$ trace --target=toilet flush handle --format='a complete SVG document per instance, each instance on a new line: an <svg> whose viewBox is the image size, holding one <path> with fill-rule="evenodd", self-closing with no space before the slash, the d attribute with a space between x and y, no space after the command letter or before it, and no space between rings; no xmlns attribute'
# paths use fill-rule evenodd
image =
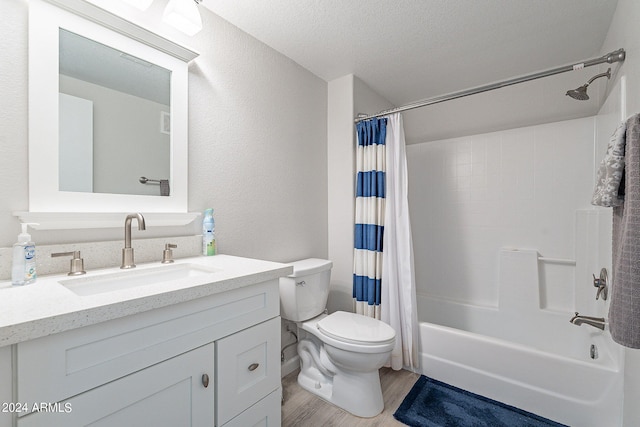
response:
<svg viewBox="0 0 640 427"><path fill-rule="evenodd" d="M296 286L302 286L306 285L306 282L303 280L299 282L296 282Z"/></svg>

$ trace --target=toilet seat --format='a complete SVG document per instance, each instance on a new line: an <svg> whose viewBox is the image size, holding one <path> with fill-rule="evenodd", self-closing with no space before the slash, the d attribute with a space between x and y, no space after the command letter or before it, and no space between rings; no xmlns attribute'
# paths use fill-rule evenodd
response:
<svg viewBox="0 0 640 427"><path fill-rule="evenodd" d="M342 343L350 344L354 344L358 346L370 346L377 347L387 345L395 342L395 330L383 322L379 320L354 313L338 311L323 318L317 322L316 327L320 333Z"/></svg>

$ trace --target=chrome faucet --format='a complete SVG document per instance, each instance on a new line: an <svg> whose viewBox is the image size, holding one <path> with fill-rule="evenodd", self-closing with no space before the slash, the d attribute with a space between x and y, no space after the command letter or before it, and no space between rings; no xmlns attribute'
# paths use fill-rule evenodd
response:
<svg viewBox="0 0 640 427"><path fill-rule="evenodd" d="M570 323L574 324L579 326L583 324L587 324L596 328L603 330L605 329L605 319L602 317L580 316L578 312L575 312L575 315L570 319Z"/></svg>
<svg viewBox="0 0 640 427"><path fill-rule="evenodd" d="M597 301L601 295L603 300L607 300L608 294L608 287L607 283L608 279L608 276L606 268L602 268L598 279L594 274L593 277L593 285L597 288L596 299Z"/></svg>
<svg viewBox="0 0 640 427"><path fill-rule="evenodd" d="M138 226L138 230L144 230L146 229L144 217L141 213L136 213L127 215L125 222L125 246L122 250L122 260L121 269L129 269L135 267L134 258L134 251L131 245L131 225L132 219L137 219Z"/></svg>

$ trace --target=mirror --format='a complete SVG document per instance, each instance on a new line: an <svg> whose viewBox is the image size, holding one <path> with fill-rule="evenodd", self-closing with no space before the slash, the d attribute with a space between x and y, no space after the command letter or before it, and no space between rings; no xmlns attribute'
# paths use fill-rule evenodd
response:
<svg viewBox="0 0 640 427"><path fill-rule="evenodd" d="M187 212L187 62L112 29L114 25L103 26L41 0L34 0L30 2L29 15L29 211L34 212Z"/></svg>
<svg viewBox="0 0 640 427"><path fill-rule="evenodd" d="M59 190L102 193L170 196L169 172L170 168L170 87L171 71L64 29L59 29ZM131 147L135 147L130 156L123 156Z"/></svg>

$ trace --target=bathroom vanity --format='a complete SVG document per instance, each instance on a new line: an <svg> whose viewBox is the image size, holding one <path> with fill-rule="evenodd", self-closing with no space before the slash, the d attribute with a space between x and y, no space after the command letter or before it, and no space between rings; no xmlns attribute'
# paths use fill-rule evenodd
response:
<svg viewBox="0 0 640 427"><path fill-rule="evenodd" d="M130 238L130 216L125 223L125 250L131 250L120 269L90 270L83 276L54 275L39 277L36 283L15 288L8 282L0 283L0 427L97 425L212 426L280 425L280 327L278 279L293 272L292 266L231 256L185 258L170 264L134 264ZM29 0L29 212L16 212L23 222L36 222L45 230L121 227L125 212L137 211L149 213L149 226L188 225L198 214L188 213L188 63L199 54L118 14L83 0ZM133 174L125 178L123 188L110 187L123 176L113 170L127 170ZM147 177L166 183L166 192L146 185ZM99 147L114 148L114 140L124 145L105 156ZM81 160L64 155L67 150L85 153ZM145 104L145 115L124 109ZM110 166L93 160L97 158L115 160ZM105 6L118 8L119 2L103 1ZM83 129L81 137L64 129ZM110 106L109 114L92 114L96 112ZM103 80L104 74L113 77L108 86ZM100 53L100 57L89 57L89 52ZM137 167L123 166L126 160ZM145 155L121 155L134 152Z"/></svg>
<svg viewBox="0 0 640 427"><path fill-rule="evenodd" d="M0 427L95 425L212 426L280 425L280 330L278 278L292 273L292 267L282 264L220 255L179 260L170 265L148 264L126 272L110 269L90 272L79 278L58 275L41 278L33 285L13 287L6 283L0 283L0 396L3 400L0 415ZM106 286L120 282L112 290Z"/></svg>

